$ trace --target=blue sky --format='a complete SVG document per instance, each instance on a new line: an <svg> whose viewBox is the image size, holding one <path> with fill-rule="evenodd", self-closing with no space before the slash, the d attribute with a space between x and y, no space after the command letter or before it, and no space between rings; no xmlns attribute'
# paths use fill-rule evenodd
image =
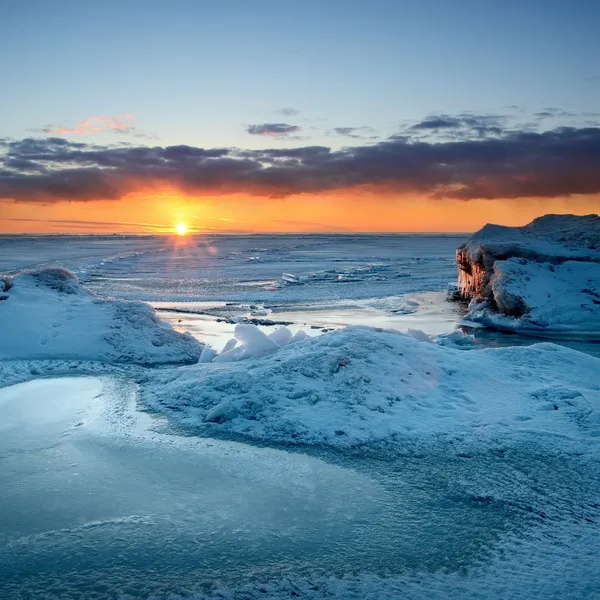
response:
<svg viewBox="0 0 600 600"><path fill-rule="evenodd" d="M394 135L405 125L430 115L459 113L510 114L522 122L530 114L552 106L570 111L569 124L590 119L583 114L600 110L600 2L586 1L563 2L413 1L220 1L69 2L35 0L5 5L0 26L3 61L0 66L3 89L1 135L16 138L30 136L47 126L71 127L93 115L135 115L135 128L121 133L103 132L81 136L77 139L105 143L120 141L166 145L182 143L204 147L229 146L252 148L321 144L336 147L359 143L359 139L333 133L334 128L371 127L354 133L367 137ZM285 123L302 128L294 135L275 139L247 134L248 124ZM281 114L286 107L299 113Z"/></svg>
<svg viewBox="0 0 600 600"><path fill-rule="evenodd" d="M530 0L495 2L488 0L252 0L107 0L22 0L4 5L0 20L2 107L0 114L0 231L60 231L72 218L94 230L105 221L107 232L137 222L167 229L182 215L202 216L206 223L225 222L244 230L279 231L283 222L305 223L308 230L395 231L474 230L489 221L520 225L545 212L599 212L600 193L600 1Z"/></svg>

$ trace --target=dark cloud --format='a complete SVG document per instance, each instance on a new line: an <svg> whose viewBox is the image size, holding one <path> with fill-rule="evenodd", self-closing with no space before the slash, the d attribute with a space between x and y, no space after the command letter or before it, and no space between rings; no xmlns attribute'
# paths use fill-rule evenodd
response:
<svg viewBox="0 0 600 600"><path fill-rule="evenodd" d="M286 116L296 116L300 114L300 111L294 108L290 107L286 107L276 111L279 114Z"/></svg>
<svg viewBox="0 0 600 600"><path fill-rule="evenodd" d="M290 125L286 123L266 123L262 124L247 125L246 132L253 135L272 137L281 137L290 135L300 131L302 127L295 125Z"/></svg>
<svg viewBox="0 0 600 600"><path fill-rule="evenodd" d="M180 193L194 196L242 193L257 196L282 197L296 194L370 190L383 194L415 193L463 199L488 198L550 197L600 193L600 127L565 127L545 132L510 131L495 137L478 137L464 140L434 141L402 136L379 142L334 150L321 146L251 150L228 148L207 149L190 146L101 146L70 142L62 138L0 140L0 198L24 202L85 201L122 198L133 192L172 189Z"/></svg>
<svg viewBox="0 0 600 600"><path fill-rule="evenodd" d="M442 129L457 128L462 126L461 120L455 117L447 117L433 116L413 125L412 130L435 130Z"/></svg>
<svg viewBox="0 0 600 600"><path fill-rule="evenodd" d="M450 134L451 137L458 138L469 138L475 135L480 137L491 136L498 136L503 133L508 117L505 115L477 115L469 113L463 113L456 116L446 115L432 115L410 127L410 131L414 132Z"/></svg>

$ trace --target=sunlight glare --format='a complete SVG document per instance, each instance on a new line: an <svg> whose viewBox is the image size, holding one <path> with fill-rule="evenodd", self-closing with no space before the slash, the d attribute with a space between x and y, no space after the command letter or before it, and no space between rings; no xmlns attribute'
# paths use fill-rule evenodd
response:
<svg viewBox="0 0 600 600"><path fill-rule="evenodd" d="M175 228L178 235L182 236L186 234L187 232L187 226L184 222L181 222L177 223L176 228Z"/></svg>

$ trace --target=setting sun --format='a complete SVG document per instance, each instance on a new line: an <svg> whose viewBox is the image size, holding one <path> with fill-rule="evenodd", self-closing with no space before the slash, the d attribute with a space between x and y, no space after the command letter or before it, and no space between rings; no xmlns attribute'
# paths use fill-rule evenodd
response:
<svg viewBox="0 0 600 600"><path fill-rule="evenodd" d="M187 232L187 226L185 223L181 222L177 224L175 228L177 233L177 234L182 236L186 234Z"/></svg>

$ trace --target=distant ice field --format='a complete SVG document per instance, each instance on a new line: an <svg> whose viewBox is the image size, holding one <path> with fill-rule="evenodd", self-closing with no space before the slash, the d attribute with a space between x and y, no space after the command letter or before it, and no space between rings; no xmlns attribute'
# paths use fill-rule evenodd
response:
<svg viewBox="0 0 600 600"><path fill-rule="evenodd" d="M161 317L180 331L187 331L220 349L233 334L232 320L241 318L258 319L258 325L288 324L292 329L313 328L315 332L355 324L403 330L414 326L432 335L452 332L458 317L458 306L445 302L447 287L456 280L455 249L465 236L435 235L304 235L155 236L0 236L0 273L42 266L64 267L74 272L82 283L100 295L149 302L161 312Z"/></svg>
<svg viewBox="0 0 600 600"><path fill-rule="evenodd" d="M0 236L0 272L39 266L61 266L73 271L94 291L147 301L176 301L209 300L239 302L266 302L271 304L294 302L339 301L389 296L443 288L456 277L454 249L465 236L415 235L242 235L236 236L191 236L179 238L168 237L76 236ZM286 283L281 279L284 273L296 276L300 283Z"/></svg>
<svg viewBox="0 0 600 600"><path fill-rule="evenodd" d="M461 307L446 300L448 287L457 281L455 250L467 235L413 234L366 235L362 234L286 234L282 235L208 235L177 237L167 236L0 236L0 273L12 273L22 269L44 266L64 267L74 272L83 284L103 296L146 301L158 309L162 318L180 331L186 331L219 350L233 335L236 319L252 319L266 330L285 322L292 331L307 329L314 334L348 325L365 325L406 331L409 327L419 329L432 336L453 332L462 316ZM474 332L479 343L484 346L529 345L535 338L478 329ZM555 341L595 355L600 355L600 344L583 341Z"/></svg>

